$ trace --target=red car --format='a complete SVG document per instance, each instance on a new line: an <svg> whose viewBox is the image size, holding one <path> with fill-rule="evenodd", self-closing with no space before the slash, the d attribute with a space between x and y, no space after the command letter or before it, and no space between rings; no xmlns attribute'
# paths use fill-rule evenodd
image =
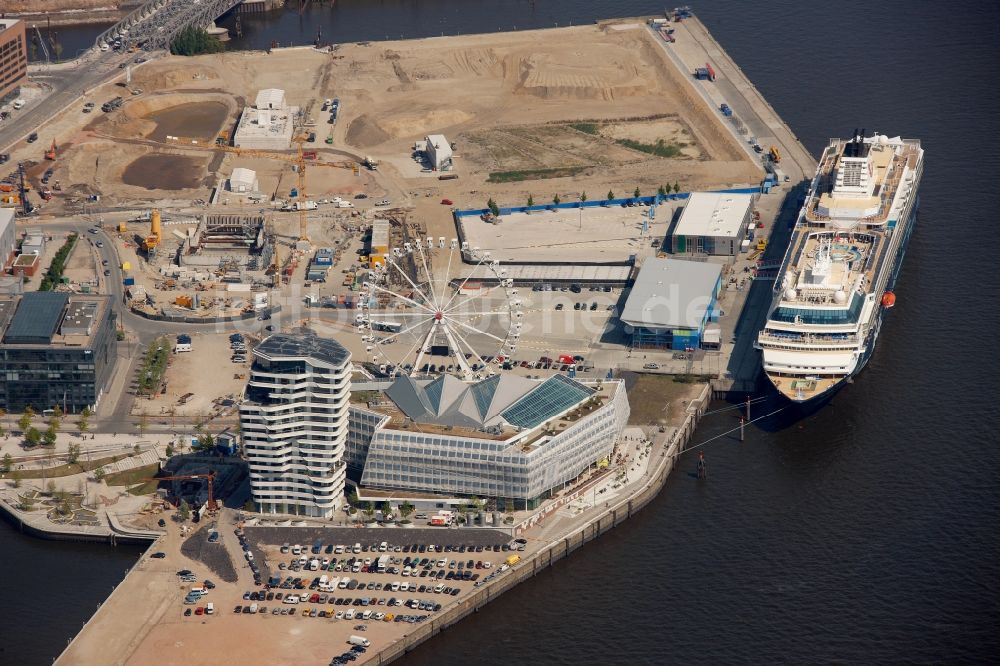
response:
<svg viewBox="0 0 1000 666"><path fill-rule="evenodd" d="M450 206L453 205L453 201L449 199L446 198L441 200L441 204Z"/></svg>
<svg viewBox="0 0 1000 666"><path fill-rule="evenodd" d="M195 615L199 616L204 614L204 608L202 607L197 607L195 610Z"/></svg>

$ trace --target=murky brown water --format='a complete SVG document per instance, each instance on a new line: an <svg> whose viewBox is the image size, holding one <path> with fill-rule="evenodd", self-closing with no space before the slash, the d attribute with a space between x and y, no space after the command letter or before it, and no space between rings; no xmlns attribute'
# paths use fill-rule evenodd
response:
<svg viewBox="0 0 1000 666"><path fill-rule="evenodd" d="M214 141L228 114L227 106L219 102L199 102L180 104L149 114L144 117L156 123L156 128L147 137L156 141L165 141L167 136L175 136L206 141Z"/></svg>

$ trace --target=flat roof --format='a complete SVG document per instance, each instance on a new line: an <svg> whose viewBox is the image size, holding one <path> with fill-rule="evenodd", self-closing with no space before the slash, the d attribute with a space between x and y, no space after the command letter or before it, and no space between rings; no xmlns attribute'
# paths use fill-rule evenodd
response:
<svg viewBox="0 0 1000 666"><path fill-rule="evenodd" d="M309 358L338 367L349 360L350 352L335 340L307 334L276 334L270 336L261 342L254 350L255 354L265 356L272 359L285 357L296 358Z"/></svg>
<svg viewBox="0 0 1000 666"><path fill-rule="evenodd" d="M502 277L509 278L517 282L538 282L623 283L628 281L632 271L632 265L555 265L533 264L506 264L501 267L504 272ZM468 277L472 281L478 280L487 282L496 280L496 275L492 269L481 265L466 271L461 279Z"/></svg>
<svg viewBox="0 0 1000 666"><path fill-rule="evenodd" d="M4 344L49 344L56 333L69 300L69 294L56 292L29 292L22 296L3 338Z"/></svg>
<svg viewBox="0 0 1000 666"><path fill-rule="evenodd" d="M283 108L285 104L285 92L281 89L262 89L256 94L255 105L257 109L278 108Z"/></svg>
<svg viewBox="0 0 1000 666"><path fill-rule="evenodd" d="M491 258L503 264L526 264L552 262L567 264L627 264L632 256L653 253L652 242L661 240L666 234L676 202L665 202L658 205L651 220L649 206L594 205L590 207L537 210L530 212L509 212L502 214L498 223L486 222L477 215L464 215L459 218L462 238L470 247L491 252Z"/></svg>
<svg viewBox="0 0 1000 666"><path fill-rule="evenodd" d="M650 258L643 264L627 299L620 318L622 322L636 327L697 329L704 320L706 311L711 304L721 275L721 266L717 264L668 258Z"/></svg>
<svg viewBox="0 0 1000 666"><path fill-rule="evenodd" d="M696 192L691 194L675 229L674 234L680 236L699 236L734 237L738 235L742 224L753 202L753 195L709 192Z"/></svg>

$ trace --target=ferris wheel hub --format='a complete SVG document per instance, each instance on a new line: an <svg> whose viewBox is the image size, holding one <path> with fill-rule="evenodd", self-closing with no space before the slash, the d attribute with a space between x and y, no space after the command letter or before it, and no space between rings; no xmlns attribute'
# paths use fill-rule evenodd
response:
<svg viewBox="0 0 1000 666"><path fill-rule="evenodd" d="M441 311L437 311L434 315L434 319L438 321L442 320L445 314Z"/></svg>

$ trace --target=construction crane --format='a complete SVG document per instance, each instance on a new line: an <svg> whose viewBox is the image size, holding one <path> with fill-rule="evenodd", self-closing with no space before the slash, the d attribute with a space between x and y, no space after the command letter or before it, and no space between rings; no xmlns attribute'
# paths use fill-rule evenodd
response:
<svg viewBox="0 0 1000 666"><path fill-rule="evenodd" d="M213 495L213 488L214 482L217 472L212 471L202 474L180 475L153 477L148 477L143 480L160 481L182 480L203 479L207 479L208 483L206 508L209 513L214 513L219 509Z"/></svg>

